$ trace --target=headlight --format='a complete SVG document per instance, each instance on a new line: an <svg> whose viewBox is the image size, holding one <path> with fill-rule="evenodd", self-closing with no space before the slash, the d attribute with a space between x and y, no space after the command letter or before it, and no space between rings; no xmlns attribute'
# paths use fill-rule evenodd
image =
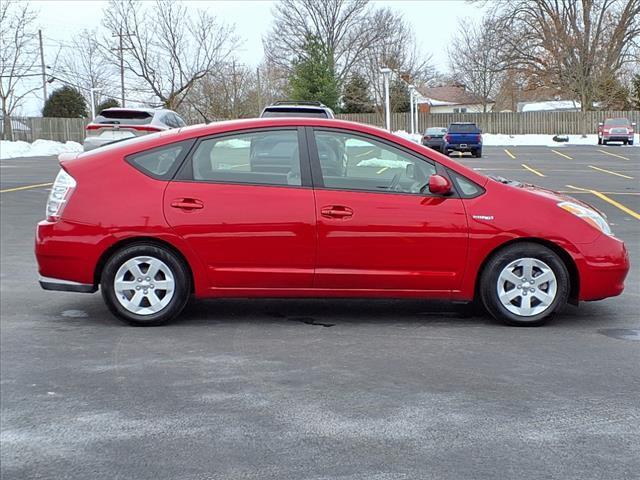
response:
<svg viewBox="0 0 640 480"><path fill-rule="evenodd" d="M561 208L571 213L587 222L607 235L613 235L610 227L606 219L600 214L594 210L586 207L582 205L571 202L561 202L556 204Z"/></svg>

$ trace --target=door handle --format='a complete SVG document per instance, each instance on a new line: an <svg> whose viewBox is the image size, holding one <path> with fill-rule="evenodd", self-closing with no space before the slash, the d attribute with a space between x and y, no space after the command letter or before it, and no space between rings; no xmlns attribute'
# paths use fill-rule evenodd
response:
<svg viewBox="0 0 640 480"><path fill-rule="evenodd" d="M182 199L177 199L171 202L171 207L188 211L199 209L202 209L204 206L203 202L199 200L191 198L184 198Z"/></svg>
<svg viewBox="0 0 640 480"><path fill-rule="evenodd" d="M321 208L321 216L328 218L337 218L344 219L349 218L353 216L353 211L351 208L343 206L327 206Z"/></svg>

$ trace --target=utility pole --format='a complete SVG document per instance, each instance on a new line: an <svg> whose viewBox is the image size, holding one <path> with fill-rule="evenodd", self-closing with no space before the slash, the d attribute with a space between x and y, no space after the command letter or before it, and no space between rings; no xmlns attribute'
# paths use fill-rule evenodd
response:
<svg viewBox="0 0 640 480"><path fill-rule="evenodd" d="M124 50L128 49L123 47L123 36L131 36L134 34L127 33L123 33L122 28L120 26L118 33L111 36L114 37L119 37L119 47L110 49L113 51L118 51L119 63L120 68L121 98L121 106L125 108L125 88L124 65Z"/></svg>
<svg viewBox="0 0 640 480"><path fill-rule="evenodd" d="M384 84L385 123L386 128L390 133L391 129L390 106L389 93L389 78L392 72L391 68L386 67L380 68L380 72L383 76Z"/></svg>
<svg viewBox="0 0 640 480"><path fill-rule="evenodd" d="M46 102L47 98L47 88L46 75L44 57L43 44L42 33L40 29L38 30L39 40L40 57L41 63L42 80L43 96L43 101Z"/></svg>

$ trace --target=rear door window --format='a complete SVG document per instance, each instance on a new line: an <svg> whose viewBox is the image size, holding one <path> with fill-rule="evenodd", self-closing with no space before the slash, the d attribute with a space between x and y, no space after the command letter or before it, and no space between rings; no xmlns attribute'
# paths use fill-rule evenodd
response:
<svg viewBox="0 0 640 480"><path fill-rule="evenodd" d="M280 130L241 133L205 139L199 142L191 158L191 179L197 181L224 183L301 186L300 150L297 129Z"/></svg>

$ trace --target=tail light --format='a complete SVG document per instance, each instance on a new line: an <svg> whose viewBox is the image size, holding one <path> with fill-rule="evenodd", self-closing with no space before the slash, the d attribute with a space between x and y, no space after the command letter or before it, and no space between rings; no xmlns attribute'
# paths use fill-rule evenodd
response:
<svg viewBox="0 0 640 480"><path fill-rule="evenodd" d="M451 138L449 134L446 134L444 138L447 143L449 143L451 139Z"/></svg>
<svg viewBox="0 0 640 480"><path fill-rule="evenodd" d="M482 138L482 135L480 134L478 134L476 140L478 141L476 142L481 142Z"/></svg>
<svg viewBox="0 0 640 480"><path fill-rule="evenodd" d="M58 221L64 208L77 184L74 178L65 171L62 168L57 175L50 192L46 207L46 216L48 221L53 222Z"/></svg>
<svg viewBox="0 0 640 480"><path fill-rule="evenodd" d="M431 136L425 135L423 138L424 141L427 141L431 139Z"/></svg>

